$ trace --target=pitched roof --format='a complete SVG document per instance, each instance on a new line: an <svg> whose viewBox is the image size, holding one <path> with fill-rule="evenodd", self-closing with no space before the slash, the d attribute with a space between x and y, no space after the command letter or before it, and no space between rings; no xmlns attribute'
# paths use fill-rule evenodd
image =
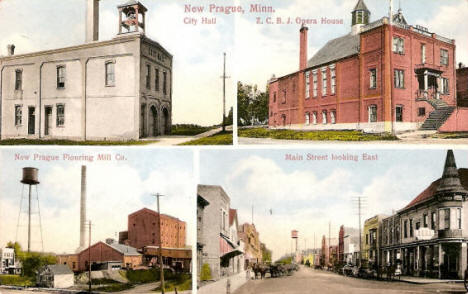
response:
<svg viewBox="0 0 468 294"><path fill-rule="evenodd" d="M137 250L136 248L127 245L116 243L115 242L110 244L104 243L122 254L126 256L137 256L141 255Z"/></svg>
<svg viewBox="0 0 468 294"><path fill-rule="evenodd" d="M44 267L51 269L49 270L55 275L72 274L74 274L73 273L70 268L66 265L62 264L55 264L51 265L48 265Z"/></svg>
<svg viewBox="0 0 468 294"><path fill-rule="evenodd" d="M356 35L348 34L347 35L328 41L308 62L308 67L314 67L334 61L342 59L346 57L354 55L359 53L360 38L359 34Z"/></svg>
<svg viewBox="0 0 468 294"><path fill-rule="evenodd" d="M354 7L353 11L361 10L368 11L369 11L363 0L359 0L355 7Z"/></svg>
<svg viewBox="0 0 468 294"><path fill-rule="evenodd" d="M454 155L452 150L448 150L444 167L444 169L440 184L437 189L437 193L445 194L446 193L468 193L466 190L461 184L456 164Z"/></svg>
<svg viewBox="0 0 468 294"><path fill-rule="evenodd" d="M440 177L439 179L433 182L407 205L401 210L405 210L423 202L424 202L433 198L437 191L442 179ZM468 189L468 169L464 168L459 168L458 171L459 176L461 184L465 189Z"/></svg>

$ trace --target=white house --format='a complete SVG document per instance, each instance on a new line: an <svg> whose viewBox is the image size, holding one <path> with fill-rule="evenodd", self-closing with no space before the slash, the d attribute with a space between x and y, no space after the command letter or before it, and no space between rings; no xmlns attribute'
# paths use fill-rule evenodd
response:
<svg viewBox="0 0 468 294"><path fill-rule="evenodd" d="M63 289L71 287L74 285L74 275L70 268L66 265L62 264L56 264L54 265L47 265L39 269L37 276L37 284L40 286L50 288L59 288Z"/></svg>

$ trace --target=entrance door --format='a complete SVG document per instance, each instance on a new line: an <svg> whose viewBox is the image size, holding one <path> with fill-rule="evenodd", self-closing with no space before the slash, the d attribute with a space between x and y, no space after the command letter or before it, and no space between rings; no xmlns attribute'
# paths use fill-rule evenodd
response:
<svg viewBox="0 0 468 294"><path fill-rule="evenodd" d="M50 106L45 106L45 129L44 131L46 136L50 135L50 129L52 125L52 107Z"/></svg>
<svg viewBox="0 0 468 294"><path fill-rule="evenodd" d="M28 134L31 135L35 134L35 107L28 107Z"/></svg>
<svg viewBox="0 0 468 294"><path fill-rule="evenodd" d="M150 111L151 112L150 127L151 135L154 137L158 135L158 124L157 111L155 107L156 106L151 106Z"/></svg>
<svg viewBox="0 0 468 294"><path fill-rule="evenodd" d="M403 106L399 105L400 106L396 106L396 121L398 122L402 122L403 120Z"/></svg>
<svg viewBox="0 0 468 294"><path fill-rule="evenodd" d="M146 118L146 105L142 104L144 105L141 105L140 120L140 136L141 138L146 137Z"/></svg>

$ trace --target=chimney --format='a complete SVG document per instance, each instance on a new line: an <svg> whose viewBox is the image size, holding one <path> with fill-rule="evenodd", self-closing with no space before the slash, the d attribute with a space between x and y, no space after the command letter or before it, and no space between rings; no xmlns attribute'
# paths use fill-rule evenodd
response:
<svg viewBox="0 0 468 294"><path fill-rule="evenodd" d="M92 42L94 41L98 41L99 37L99 0L86 0L87 2L86 19L86 43Z"/></svg>
<svg viewBox="0 0 468 294"><path fill-rule="evenodd" d="M308 43L307 39L308 31L308 27L304 25L302 25L300 31L300 63L299 70L302 70L306 68L307 66L307 51Z"/></svg>
<svg viewBox="0 0 468 294"><path fill-rule="evenodd" d="M82 166L81 169L81 188L80 209L80 240L79 247L76 252L80 252L86 248L86 243L85 245L86 239L86 166Z"/></svg>
<svg viewBox="0 0 468 294"><path fill-rule="evenodd" d="M14 54L15 49L15 45L13 44L8 44L7 47L7 52L8 56L13 56Z"/></svg>

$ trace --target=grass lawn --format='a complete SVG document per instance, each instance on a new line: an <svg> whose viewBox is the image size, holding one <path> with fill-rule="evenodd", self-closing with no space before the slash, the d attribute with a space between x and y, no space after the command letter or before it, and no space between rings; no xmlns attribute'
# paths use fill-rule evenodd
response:
<svg viewBox="0 0 468 294"><path fill-rule="evenodd" d="M226 131L224 132L220 132L214 135L207 137L194 140L185 143L179 144L182 145L232 145L233 143L233 135L232 131Z"/></svg>
<svg viewBox="0 0 468 294"><path fill-rule="evenodd" d="M192 282L191 275L189 274L182 274L173 279L166 281L164 287L165 291L170 292L175 291L174 287L175 288L177 288L177 291L181 291L190 290L192 289ZM160 292L162 292L161 291L160 287L157 288L152 291Z"/></svg>
<svg viewBox="0 0 468 294"><path fill-rule="evenodd" d="M34 286L36 281L35 282L35 278L19 276L20 275L0 275L0 285L20 286Z"/></svg>
<svg viewBox="0 0 468 294"><path fill-rule="evenodd" d="M5 140L0 140L0 145L94 145L99 146L99 145L103 146L116 145L146 145L158 142L157 140L148 140L142 141L138 140L122 141L84 141L62 140L50 140L28 139L7 139Z"/></svg>
<svg viewBox="0 0 468 294"><path fill-rule="evenodd" d="M238 132L240 137L258 138L267 138L289 140L301 140L332 141L369 141L392 140L398 140L397 137L386 133L382 134L370 134L352 130L346 131L307 131L285 130L275 130L263 128L255 128L251 129L239 129Z"/></svg>
<svg viewBox="0 0 468 294"><path fill-rule="evenodd" d="M432 138L441 139L457 139L468 138L468 132L451 132L449 133L437 133L433 135L432 134Z"/></svg>
<svg viewBox="0 0 468 294"><path fill-rule="evenodd" d="M94 291L111 292L117 292L130 289L134 287L132 284L112 283L114 284L110 284L93 289Z"/></svg>
<svg viewBox="0 0 468 294"><path fill-rule="evenodd" d="M217 126L204 127L202 126L191 124L177 124L172 126L171 131L171 135L188 136L192 136L200 134L210 130L216 128Z"/></svg>

